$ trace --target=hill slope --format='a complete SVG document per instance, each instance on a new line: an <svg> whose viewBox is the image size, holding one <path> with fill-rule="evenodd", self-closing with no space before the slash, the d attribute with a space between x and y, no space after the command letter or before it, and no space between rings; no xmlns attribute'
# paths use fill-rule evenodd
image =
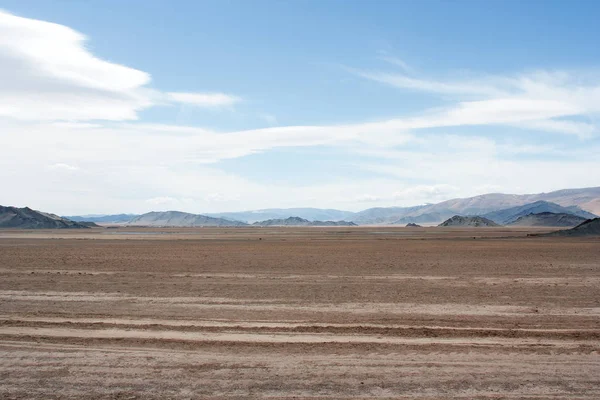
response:
<svg viewBox="0 0 600 400"><path fill-rule="evenodd" d="M563 230L546 234L539 236L600 236L600 218L596 218L594 219L590 219L573 228L567 230Z"/></svg>
<svg viewBox="0 0 600 400"><path fill-rule="evenodd" d="M285 219L271 219L263 221L255 222L252 226L315 226L357 226L354 222L340 221L311 221L298 217L290 217Z"/></svg>
<svg viewBox="0 0 600 400"><path fill-rule="evenodd" d="M0 228L38 229L60 229L71 228L84 229L89 227L85 225L53 214L37 211L27 207L21 208L0 206Z"/></svg>
<svg viewBox="0 0 600 400"><path fill-rule="evenodd" d="M176 211L167 211L165 212L150 212L136 217L129 221L126 225L135 226L151 226L174 227L215 227L238 226L245 226L248 224L238 221L233 221L220 218L215 218L202 215L187 213Z"/></svg>
<svg viewBox="0 0 600 400"><path fill-rule="evenodd" d="M586 219L595 218L595 215L583 210L577 206L564 207L554 203L540 200L532 203L492 212L482 216L500 224L509 224L515 221L519 218L531 214L549 213L562 214L569 214L581 217L581 223Z"/></svg>
<svg viewBox="0 0 600 400"><path fill-rule="evenodd" d="M478 216L463 217L463 216L456 215L451 218L438 225L438 226L443 227L459 227L463 226L478 227L496 227L501 226L486 218Z"/></svg>
<svg viewBox="0 0 600 400"><path fill-rule="evenodd" d="M541 213L534 213L522 216L507 225L512 226L536 226L559 227L574 227L587 220L586 219L572 214L560 213L543 212Z"/></svg>

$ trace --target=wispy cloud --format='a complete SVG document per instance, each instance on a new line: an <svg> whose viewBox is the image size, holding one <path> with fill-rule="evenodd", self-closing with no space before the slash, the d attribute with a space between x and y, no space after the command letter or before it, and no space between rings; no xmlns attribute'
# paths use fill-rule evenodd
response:
<svg viewBox="0 0 600 400"><path fill-rule="evenodd" d="M490 125L508 125L535 130L575 135L583 139L595 136L599 129L594 123L569 120L568 118L588 117L600 113L600 77L565 71L542 71L514 76L483 76L457 80L441 80L427 79L400 73L393 73L378 71L368 71L352 68L346 68L352 73L363 78L402 89L425 92L455 100L455 104L442 109L426 111L422 117L404 118L406 129L417 129L449 126Z"/></svg>
<svg viewBox="0 0 600 400"><path fill-rule="evenodd" d="M409 73L413 71L413 68L407 63L403 60L397 57L389 55L387 52L381 52L381 54L378 58L381 60L398 67Z"/></svg>

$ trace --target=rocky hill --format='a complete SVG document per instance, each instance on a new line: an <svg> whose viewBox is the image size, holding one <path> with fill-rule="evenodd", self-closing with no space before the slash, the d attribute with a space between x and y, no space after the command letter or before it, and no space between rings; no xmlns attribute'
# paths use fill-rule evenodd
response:
<svg viewBox="0 0 600 400"><path fill-rule="evenodd" d="M600 236L600 218L596 218L594 219L590 219L585 221L579 225L573 228L567 230L563 230L542 235L538 236Z"/></svg>
<svg viewBox="0 0 600 400"><path fill-rule="evenodd" d="M311 221L298 217L290 217L285 219L271 219L263 221L255 222L252 226L264 226L262 227L271 226L314 226L312 227L321 226L357 226L354 222L338 221Z"/></svg>
<svg viewBox="0 0 600 400"><path fill-rule="evenodd" d="M422 226L414 223L409 223L405 226L408 227L420 227Z"/></svg>
<svg viewBox="0 0 600 400"><path fill-rule="evenodd" d="M126 225L133 226L180 227L220 227L243 226L247 226L248 224L238 221L234 221L221 218L217 218L209 217L204 215L194 214L176 211L166 211L164 212L150 212L136 217L130 220Z"/></svg>
<svg viewBox="0 0 600 400"><path fill-rule="evenodd" d="M595 215L586 211L577 206L572 206L564 207L554 203L545 201L535 201L537 202L530 203L520 206L513 207L485 214L483 216L499 224L505 225L510 224L520 218L532 214L548 213L563 214L568 214L581 217L581 221L572 225L573 227L586 219L597 217Z"/></svg>
<svg viewBox="0 0 600 400"><path fill-rule="evenodd" d="M587 219L572 214L562 213L543 212L541 213L533 213L523 216L508 224L510 226L529 226L534 227L534 226L557 227L574 227L585 221Z"/></svg>
<svg viewBox="0 0 600 400"><path fill-rule="evenodd" d="M494 222L484 217L476 216L469 216L465 217L463 216L455 215L449 219L438 225L438 226L443 227L496 227L501 226Z"/></svg>
<svg viewBox="0 0 600 400"><path fill-rule="evenodd" d="M69 220L50 213L46 213L34 210L28 207L21 208L0 206L0 228L36 229L63 229L68 228L87 229L87 225Z"/></svg>

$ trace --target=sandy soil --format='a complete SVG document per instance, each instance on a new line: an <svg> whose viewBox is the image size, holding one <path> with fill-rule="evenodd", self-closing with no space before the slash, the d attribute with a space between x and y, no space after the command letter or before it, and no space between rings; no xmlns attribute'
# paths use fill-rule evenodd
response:
<svg viewBox="0 0 600 400"><path fill-rule="evenodd" d="M473 398L600 399L600 239L526 237L527 233L545 231L519 228L341 228L137 229L95 229L83 231L0 231L0 399L184 399L207 398Z"/></svg>

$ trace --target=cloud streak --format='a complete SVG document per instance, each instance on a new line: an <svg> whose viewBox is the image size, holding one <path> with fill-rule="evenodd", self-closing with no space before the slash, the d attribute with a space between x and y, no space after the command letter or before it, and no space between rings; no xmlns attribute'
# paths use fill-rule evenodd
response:
<svg viewBox="0 0 600 400"><path fill-rule="evenodd" d="M562 71L540 71L515 77L487 76L469 79L441 81L415 77L405 74L376 71L367 71L349 68L348 71L363 78L401 89L424 92L456 100L455 104L440 110L427 111L423 117L405 119L407 129L417 129L449 126L492 125L506 125L555 133L574 135L586 139L596 135L599 129L595 124L567 119L600 115L600 80L598 76L583 77L572 72Z"/></svg>

